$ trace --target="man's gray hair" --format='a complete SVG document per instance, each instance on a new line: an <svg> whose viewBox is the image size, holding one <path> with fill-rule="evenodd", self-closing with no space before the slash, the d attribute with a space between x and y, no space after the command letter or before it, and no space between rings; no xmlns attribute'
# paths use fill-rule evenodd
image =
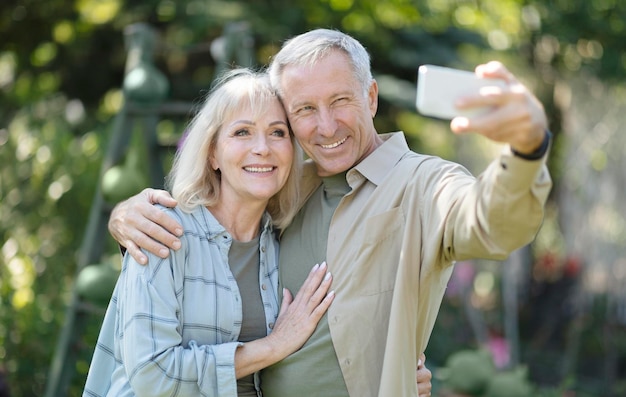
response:
<svg viewBox="0 0 626 397"><path fill-rule="evenodd" d="M366 95L373 80L370 62L370 56L361 43L352 37L340 31L327 29L316 29L291 38L286 41L279 52L272 59L268 71L272 84L282 98L281 76L286 66L312 66L322 59L334 50L342 50L348 57L357 79L363 90L364 95Z"/></svg>

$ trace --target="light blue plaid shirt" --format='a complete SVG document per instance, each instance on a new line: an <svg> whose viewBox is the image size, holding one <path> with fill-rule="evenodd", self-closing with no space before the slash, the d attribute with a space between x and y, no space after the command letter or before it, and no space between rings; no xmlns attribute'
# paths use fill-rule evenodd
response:
<svg viewBox="0 0 626 397"><path fill-rule="evenodd" d="M83 396L232 396L237 397L234 358L242 323L242 302L238 286L228 264L228 251L233 239L205 207L197 207L190 215L177 209L163 209L184 227L181 250L171 252L166 260L145 252L149 258L147 266L138 265L127 253L124 258L121 273L105 316L92 360ZM271 331L279 310L277 293L278 281L278 246L268 214L263 217L260 241L260 290L265 312L267 332Z"/></svg>

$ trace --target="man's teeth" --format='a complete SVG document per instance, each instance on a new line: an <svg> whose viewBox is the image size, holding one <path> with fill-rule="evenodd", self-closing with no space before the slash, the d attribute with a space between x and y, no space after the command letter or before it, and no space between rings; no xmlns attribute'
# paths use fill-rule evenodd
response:
<svg viewBox="0 0 626 397"><path fill-rule="evenodd" d="M336 147L340 145L346 141L347 137L339 141L332 144L326 145L320 145L324 148L327 149L331 149Z"/></svg>
<svg viewBox="0 0 626 397"><path fill-rule="evenodd" d="M245 169L246 171L259 173L266 172L271 172L273 169L273 167L245 167Z"/></svg>

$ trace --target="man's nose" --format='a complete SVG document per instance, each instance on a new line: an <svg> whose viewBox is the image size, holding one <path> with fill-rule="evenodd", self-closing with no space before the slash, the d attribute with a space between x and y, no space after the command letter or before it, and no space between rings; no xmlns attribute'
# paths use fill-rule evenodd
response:
<svg viewBox="0 0 626 397"><path fill-rule="evenodd" d="M319 134L325 137L330 137L334 136L337 128L337 124L335 120L333 112L329 109L320 109L318 113L317 128Z"/></svg>

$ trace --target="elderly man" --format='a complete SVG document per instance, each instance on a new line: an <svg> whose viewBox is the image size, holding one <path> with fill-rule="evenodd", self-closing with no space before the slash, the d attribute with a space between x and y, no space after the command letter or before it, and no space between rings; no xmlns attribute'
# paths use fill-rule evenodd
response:
<svg viewBox="0 0 626 397"><path fill-rule="evenodd" d="M297 352L261 373L261 386L266 397L284 397L296 395L351 396L429 396L431 384L419 391L415 381L415 368L431 334L454 261L472 258L504 259L512 251L532 241L543 219L543 208L552 184L545 163L550 140L543 105L502 65L494 61L476 68L478 77L502 79L506 88L466 97L457 104L461 108L490 106L491 112L474 118L458 117L450 122L454 134L473 132L503 144L503 150L479 177L473 177L463 166L434 157L410 151L402 132L379 135L373 122L378 106L378 86L371 73L369 54L358 41L339 31L318 29L297 36L287 41L269 65L270 78L281 98L295 136L310 159L303 177L302 207L288 228L281 233L280 282L291 291L298 290L312 264L325 260L334 276L335 301L308 342ZM167 247L176 249L179 226L155 211L150 204L176 205L164 191L147 190L114 208L109 225L112 235L140 261L144 256L139 247L167 256Z"/></svg>

